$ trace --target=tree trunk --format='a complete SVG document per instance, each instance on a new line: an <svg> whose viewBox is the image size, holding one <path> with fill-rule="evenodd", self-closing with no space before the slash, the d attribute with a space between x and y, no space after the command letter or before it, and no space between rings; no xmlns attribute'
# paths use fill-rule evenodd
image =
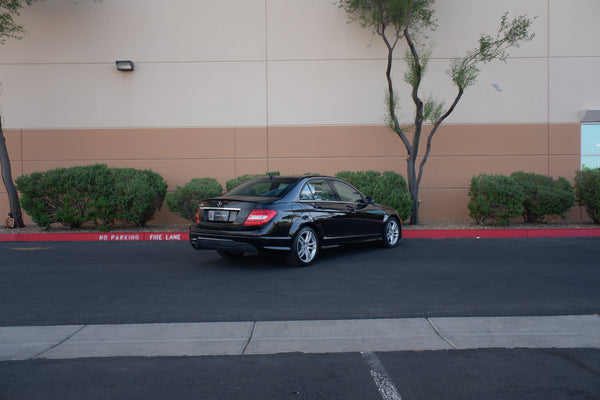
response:
<svg viewBox="0 0 600 400"><path fill-rule="evenodd" d="M411 155L407 159L407 176L409 191L411 195L412 201L412 211L409 222L410 225L419 225L419 204L420 206L419 197L419 187L417 183L416 166L416 158Z"/></svg>
<svg viewBox="0 0 600 400"><path fill-rule="evenodd" d="M11 167L6 145L5 138L3 132L1 120L0 121L0 166L2 179L7 191L10 207L10 214L14 220L14 227L21 228L25 226L23 222L21 209L17 192L12 179Z"/></svg>

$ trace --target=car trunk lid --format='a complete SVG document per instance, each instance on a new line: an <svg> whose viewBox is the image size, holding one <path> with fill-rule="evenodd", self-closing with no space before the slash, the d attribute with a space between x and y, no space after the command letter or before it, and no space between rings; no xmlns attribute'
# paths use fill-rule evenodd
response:
<svg viewBox="0 0 600 400"><path fill-rule="evenodd" d="M233 229L242 227L248 216L253 209L262 209L268 203L274 200L270 198L266 199L263 197L221 197L211 199L203 200L199 205L197 216L197 222L207 228L224 229L230 228Z"/></svg>

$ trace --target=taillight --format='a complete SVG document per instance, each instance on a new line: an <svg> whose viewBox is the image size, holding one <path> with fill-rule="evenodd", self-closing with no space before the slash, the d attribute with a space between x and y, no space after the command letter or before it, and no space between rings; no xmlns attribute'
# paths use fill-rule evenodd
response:
<svg viewBox="0 0 600 400"><path fill-rule="evenodd" d="M277 214L276 210L257 209L253 209L248 216L242 226L259 226L264 225L271 221Z"/></svg>
<svg viewBox="0 0 600 400"><path fill-rule="evenodd" d="M200 208L199 206L196 212L195 221L197 223L201 222L200 221Z"/></svg>

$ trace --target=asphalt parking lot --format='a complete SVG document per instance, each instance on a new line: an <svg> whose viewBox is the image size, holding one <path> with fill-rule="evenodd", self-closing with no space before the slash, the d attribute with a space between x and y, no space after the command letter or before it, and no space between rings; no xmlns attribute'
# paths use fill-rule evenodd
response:
<svg viewBox="0 0 600 400"><path fill-rule="evenodd" d="M279 257L249 256L236 261L222 259L213 251L196 251L186 242L80 242L0 243L2 262L0 286L0 326L240 321L316 320L382 318L557 315L587 315L600 313L600 272L598 261L599 238L554 238L550 239L483 239L403 240L396 249L381 249L369 246L337 249L324 252L316 264L308 268L292 268Z"/></svg>
<svg viewBox="0 0 600 400"><path fill-rule="evenodd" d="M307 354L293 353L272 355L223 357L105 358L66 360L39 360L16 362L0 362L0 398L5 399L243 399L318 399L322 400L443 399L547 400L562 399L595 400L600 392L600 349L485 349L460 351L390 352L376 353L396 391L383 394L375 383L369 367L360 353L324 354Z"/></svg>
<svg viewBox="0 0 600 400"><path fill-rule="evenodd" d="M185 242L86 243L76 242L0 243L3 260L0 270L0 345L7 345L9 329L81 326L80 332L50 346L57 352L65 345L80 343L88 350L102 329L119 330L120 340L131 345L131 326L189 327L185 324L250 323L254 341L262 334L259 328L287 324L283 331L294 332L289 327L307 322L314 337L320 323L332 342L345 335L330 330L333 321L348 338L354 328L350 320L373 330L381 321L401 326L412 320L432 325L429 333L457 341L440 321L481 321L487 336L509 329L496 321L537 321L533 329L520 332L525 338L540 333L540 318L576 318L560 326L575 327L582 318L595 325L600 317L600 273L597 261L599 238L477 239L404 240L398 248L385 250L367 246L326 251L318 263L308 268L292 268L276 257L251 256L237 261L223 260L213 252L196 252ZM490 398L497 399L600 398L600 354L595 341L599 336L592 331L585 335L591 342L583 348L567 344L534 343L516 349L508 342L487 348L436 351L355 347L339 350L309 350L294 346L261 354L197 356L108 355L50 359L48 353L0 362L0 398L231 398L359 399ZM548 325L541 338L560 336L565 328ZM364 335L353 339L364 345L369 339ZM383 371L368 360L371 353ZM162 341L173 342L170 332Z"/></svg>

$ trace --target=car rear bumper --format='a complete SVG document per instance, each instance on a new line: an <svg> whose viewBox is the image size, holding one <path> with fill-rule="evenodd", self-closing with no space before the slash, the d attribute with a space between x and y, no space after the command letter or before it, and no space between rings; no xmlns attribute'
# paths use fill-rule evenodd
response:
<svg viewBox="0 0 600 400"><path fill-rule="evenodd" d="M247 253L259 253L259 250L253 245L249 243L242 242L238 242L234 240L229 239L213 238L204 237L200 236L194 237L190 234L190 242L193 247L198 250L222 250L239 251Z"/></svg>
<svg viewBox="0 0 600 400"><path fill-rule="evenodd" d="M190 229L189 239L192 246L198 250L221 250L238 251L246 253L269 253L290 252L291 238L285 237L273 237L261 236L247 232L234 232L225 235L222 231L217 234L214 232L204 230Z"/></svg>

